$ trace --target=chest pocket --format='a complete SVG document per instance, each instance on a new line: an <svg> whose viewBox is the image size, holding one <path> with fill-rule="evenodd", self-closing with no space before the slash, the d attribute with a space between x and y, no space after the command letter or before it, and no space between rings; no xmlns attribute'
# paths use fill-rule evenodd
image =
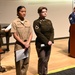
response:
<svg viewBox="0 0 75 75"><path fill-rule="evenodd" d="M26 33L29 33L30 29L30 26L28 25L26 25L25 28Z"/></svg>
<svg viewBox="0 0 75 75"><path fill-rule="evenodd" d="M17 27L17 31L20 33L22 33L24 29L24 26L22 25L18 25Z"/></svg>
<svg viewBox="0 0 75 75"><path fill-rule="evenodd" d="M50 32L51 28L51 25L45 22L41 23L41 32L44 32L42 33L46 32Z"/></svg>

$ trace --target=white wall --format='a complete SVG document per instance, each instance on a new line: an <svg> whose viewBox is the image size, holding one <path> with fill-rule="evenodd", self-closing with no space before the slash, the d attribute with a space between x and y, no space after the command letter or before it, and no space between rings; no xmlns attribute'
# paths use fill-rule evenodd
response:
<svg viewBox="0 0 75 75"><path fill-rule="evenodd" d="M39 6L46 6L48 9L48 13L47 18L51 20L52 21L55 33L55 36L53 37L57 38L64 37L68 37L69 35L69 31L68 33L69 28L69 24L70 26L68 19L69 14L72 12L72 0L47 0L49 1L45 0L40 0L42 1L38 0L34 1L36 0L29 0L31 1L27 0L0 0L0 23L11 23L16 17L16 8L20 5L24 5L27 9L27 14L26 19L27 17L28 21L29 19L33 28L33 21L38 18L37 10ZM34 41L36 36L33 30L33 39ZM9 42L14 42L14 41L13 37L10 38L13 39Z"/></svg>

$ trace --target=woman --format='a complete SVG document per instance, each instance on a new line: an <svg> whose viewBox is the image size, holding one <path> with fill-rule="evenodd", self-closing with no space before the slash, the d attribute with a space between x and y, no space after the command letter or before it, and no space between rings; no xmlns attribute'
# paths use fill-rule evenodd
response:
<svg viewBox="0 0 75 75"><path fill-rule="evenodd" d="M27 70L28 68L29 60L30 48L30 44L32 37L32 32L31 27L29 21L24 18L26 15L26 8L23 6L19 6L17 9L17 17L18 15L17 19L15 19L12 23L11 33L12 31L13 33L13 35L16 40L15 47L15 57L16 71L16 75L26 75ZM18 50L22 50L20 49L25 49L25 52L28 52L28 57L23 59L16 62L16 51Z"/></svg>
<svg viewBox="0 0 75 75"><path fill-rule="evenodd" d="M33 27L37 37L36 40L36 48L39 60L38 58L38 74L41 75L47 75L48 62L49 60L51 50L51 46L54 41L54 30L52 24L52 22L48 19L44 18L47 16L47 8L45 7L39 7L38 10L39 18L33 22Z"/></svg>

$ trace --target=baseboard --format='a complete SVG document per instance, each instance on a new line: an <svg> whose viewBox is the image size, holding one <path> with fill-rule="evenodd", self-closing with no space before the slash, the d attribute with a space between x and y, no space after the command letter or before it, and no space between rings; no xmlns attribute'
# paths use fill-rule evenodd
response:
<svg viewBox="0 0 75 75"><path fill-rule="evenodd" d="M61 37L57 38L54 38L54 40L65 39L70 38L68 37ZM10 43L8 44L11 45L15 44L15 42L14 42ZM30 41L33 42L35 42L35 40ZM6 43L2 44L5 45L6 45Z"/></svg>
<svg viewBox="0 0 75 75"><path fill-rule="evenodd" d="M68 37L61 37L57 38L54 38L54 40L65 39L70 38Z"/></svg>
<svg viewBox="0 0 75 75"><path fill-rule="evenodd" d="M57 38L54 38L54 40L65 39L70 38L68 37L61 37ZM32 42L35 42L35 40L32 40Z"/></svg>

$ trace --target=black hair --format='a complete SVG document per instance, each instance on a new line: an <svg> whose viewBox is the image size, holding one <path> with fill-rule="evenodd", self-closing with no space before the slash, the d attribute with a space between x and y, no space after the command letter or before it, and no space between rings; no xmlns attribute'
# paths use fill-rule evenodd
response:
<svg viewBox="0 0 75 75"><path fill-rule="evenodd" d="M18 6L17 9L17 16L19 12L22 8L23 8L27 9L24 7L26 6Z"/></svg>
<svg viewBox="0 0 75 75"><path fill-rule="evenodd" d="M42 6L38 8L38 13L41 13L42 11L42 9L46 9L47 11L47 8Z"/></svg>

